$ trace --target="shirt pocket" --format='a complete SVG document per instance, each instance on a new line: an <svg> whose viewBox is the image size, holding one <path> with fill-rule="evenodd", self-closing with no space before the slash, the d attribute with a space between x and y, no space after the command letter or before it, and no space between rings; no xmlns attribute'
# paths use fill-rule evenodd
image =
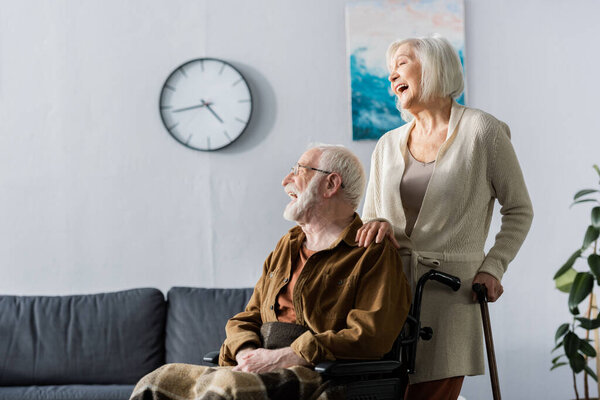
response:
<svg viewBox="0 0 600 400"><path fill-rule="evenodd" d="M323 277L322 284L322 288L317 304L317 308L321 317L334 320L345 320L350 310L354 307L356 290L356 280L354 275L346 275L330 271Z"/></svg>

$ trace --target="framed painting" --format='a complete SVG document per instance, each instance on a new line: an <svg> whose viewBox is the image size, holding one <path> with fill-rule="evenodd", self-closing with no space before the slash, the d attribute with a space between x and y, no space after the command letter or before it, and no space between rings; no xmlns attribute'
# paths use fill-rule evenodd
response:
<svg viewBox="0 0 600 400"><path fill-rule="evenodd" d="M347 49L350 83L352 127L353 140L379 139L385 132L405 124L396 108L395 98L388 81L388 71L385 60L385 53L389 44L398 39L428 36L439 34L447 38L457 50L464 68L464 7L463 0L373 0L348 3L346 9ZM465 104L464 92L457 100L460 104Z"/></svg>

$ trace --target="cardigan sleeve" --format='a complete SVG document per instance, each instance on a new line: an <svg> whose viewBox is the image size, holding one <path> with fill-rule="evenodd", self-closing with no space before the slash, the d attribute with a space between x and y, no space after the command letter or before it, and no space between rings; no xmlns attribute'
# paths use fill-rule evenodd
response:
<svg viewBox="0 0 600 400"><path fill-rule="evenodd" d="M479 270L490 274L500 281L507 268L509 262L513 260L525 239L531 225L533 216L533 211L531 202L519 163L510 141L510 131L507 125L501 122L494 139L488 175L493 194L501 205L500 212L502 216L500 232L495 236L495 243L486 256Z"/></svg>
<svg viewBox="0 0 600 400"><path fill-rule="evenodd" d="M384 221L389 223L392 227L393 233L396 236L400 232L404 229L396 225L391 221L383 217L381 209L382 205L381 193L387 189L382 187L382 169L384 161L381 148L385 145L382 138L377 144L372 154L369 179L366 191L362 215L362 219L365 223L373 221Z"/></svg>

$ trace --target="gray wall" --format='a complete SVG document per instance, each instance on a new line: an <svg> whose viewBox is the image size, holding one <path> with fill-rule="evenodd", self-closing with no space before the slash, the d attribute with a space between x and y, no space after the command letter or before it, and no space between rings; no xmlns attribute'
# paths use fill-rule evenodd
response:
<svg viewBox="0 0 600 400"><path fill-rule="evenodd" d="M287 198L279 183L309 141L347 144L368 165L374 142L351 142L343 0L289 2L272 0L234 1L84 1L0 0L0 292L10 294L59 294L97 292L150 285L165 290L174 285L213 286L251 286L258 278L263 260L279 238L291 225L280 217ZM466 0L466 41L469 105L488 111L509 124L537 214L530 235L504 280L505 296L491 308L502 387L505 399L570 398L572 380L566 369L549 373L554 328L567 319L566 296L553 289L552 274L581 242L589 211L587 207L568 208L574 191L598 183L591 165L599 162L600 120L596 117L600 87L597 77L600 3L592 0L560 1ZM219 57L234 63L249 79L257 101L250 129L232 146L216 153L193 152L176 143L163 128L156 108L163 80L179 63L201 56ZM468 378L462 393L468 400L490 398L488 377Z"/></svg>

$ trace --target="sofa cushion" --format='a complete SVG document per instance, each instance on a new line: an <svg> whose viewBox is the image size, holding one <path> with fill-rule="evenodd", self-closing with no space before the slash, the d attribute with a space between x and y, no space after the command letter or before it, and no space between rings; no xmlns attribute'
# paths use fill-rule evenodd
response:
<svg viewBox="0 0 600 400"><path fill-rule="evenodd" d="M5 400L127 400L133 391L134 385L66 385L62 386L18 386L0 387L0 399Z"/></svg>
<svg viewBox="0 0 600 400"><path fill-rule="evenodd" d="M166 350L166 363L172 363L177 362L207 365L203 360L203 356L208 352L218 350L225 338L225 324L229 318L244 310L253 292L252 288L238 289L215 289L180 287L175 287L168 291L168 309L165 346Z"/></svg>
<svg viewBox="0 0 600 400"><path fill-rule="evenodd" d="M34 385L90 384L135 384L141 377L164 363L164 331L166 315L166 304L163 294L157 289L148 288L90 295L64 296L0 296L0 385L13 385L17 386Z"/></svg>

